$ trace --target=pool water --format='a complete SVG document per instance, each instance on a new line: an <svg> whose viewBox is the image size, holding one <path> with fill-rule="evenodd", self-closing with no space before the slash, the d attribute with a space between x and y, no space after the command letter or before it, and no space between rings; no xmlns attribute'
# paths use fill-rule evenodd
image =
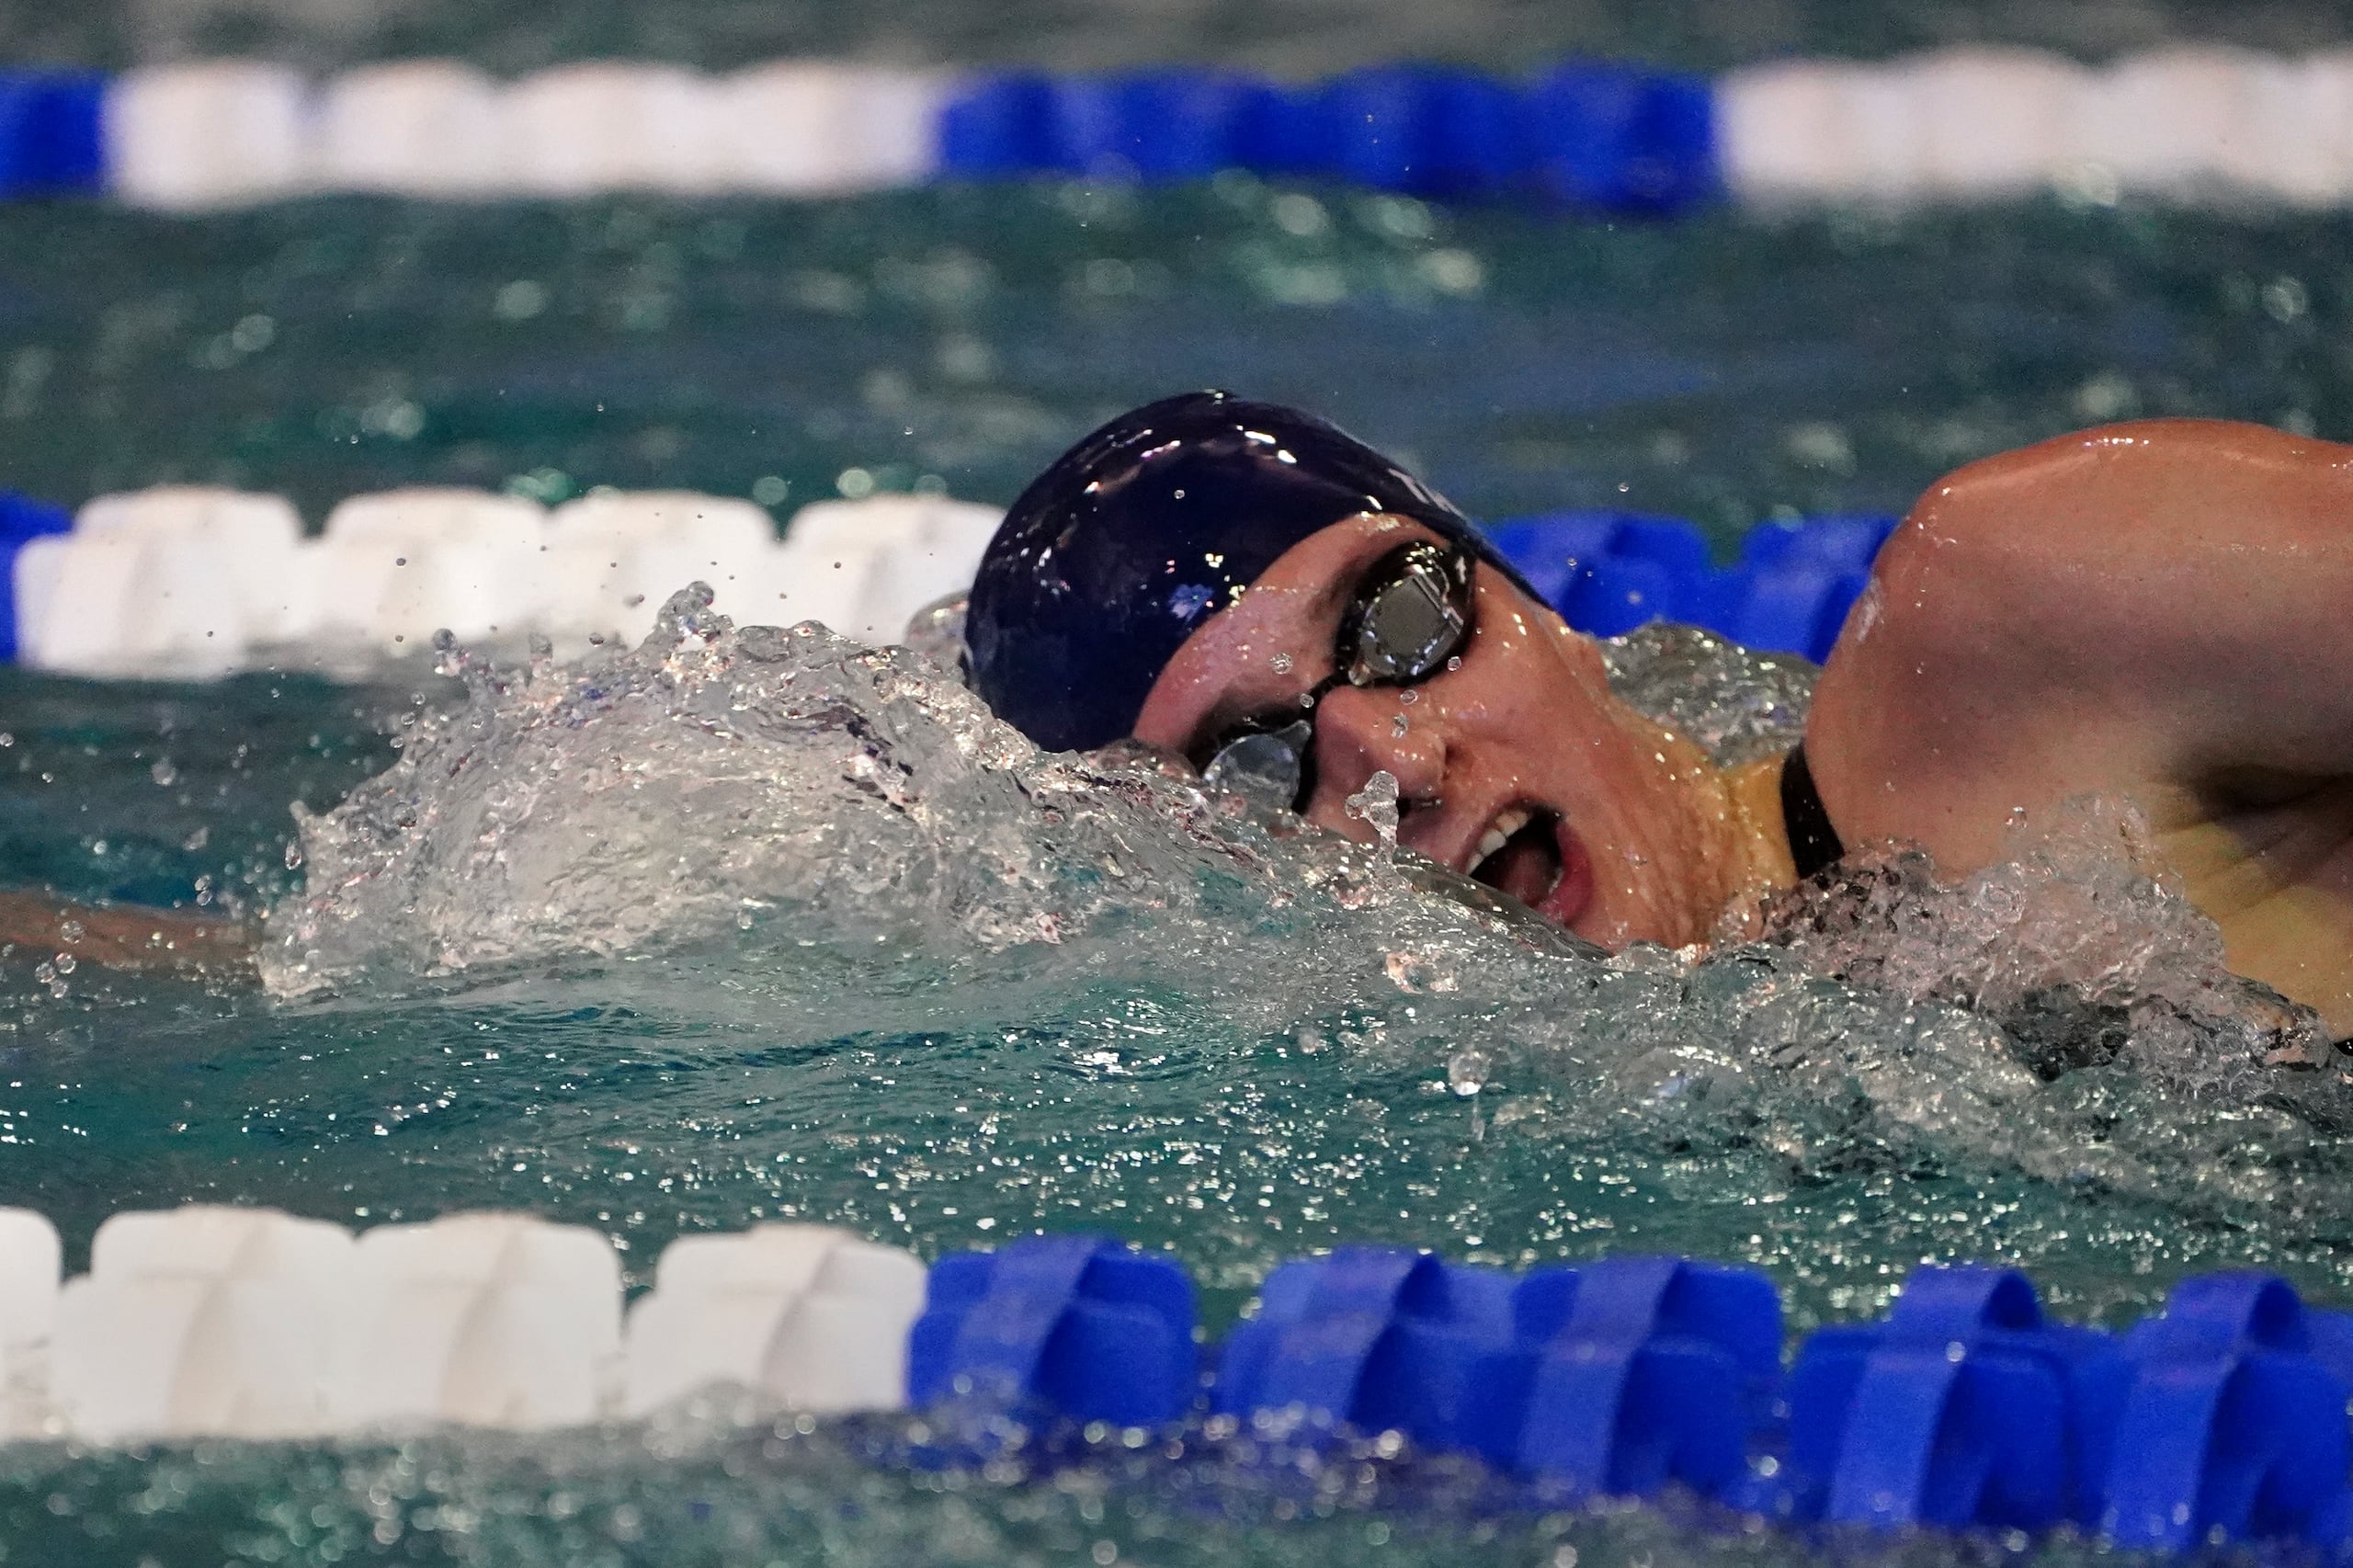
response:
<svg viewBox="0 0 2353 1568"><path fill-rule="evenodd" d="M96 892L109 863L273 905L260 995L90 973L11 975L4 1190L55 1217L76 1247L108 1210L212 1199L267 1203L359 1226L485 1205L528 1208L611 1233L637 1283L672 1237L778 1217L837 1222L931 1256L1042 1228L1105 1227L1184 1261L1220 1325L1279 1258L1376 1237L1507 1265L1659 1248L1754 1262L1776 1276L1801 1326L1873 1312L1917 1260L1989 1256L2028 1264L2060 1311L2109 1321L2148 1310L2180 1273L2250 1261L2341 1296L2347 1105L2340 1074L2257 1063L2296 1040L2294 1018L2221 977L2179 902L2106 852L2113 822L2049 823L2042 849L1945 909L1918 893L1883 933L1836 911L1701 961L1648 949L1606 962L1472 906L1411 864L1244 816L1177 778L1034 753L934 666L804 632L732 629L679 600L685 618L585 676L472 672L471 694L363 692L255 678L210 694L110 692L13 676L12 795L51 801L77 776L87 812L53 811L51 848ZM146 1463L28 1445L0 1453L0 1533L70 1559L87 1543L310 1562L353 1551L460 1562L654 1561L1000 1562L1112 1549L1142 1561L1343 1562L1380 1539L1414 1559L1485 1545L1495 1562L1792 1551L1733 1522L1667 1514L1540 1514L1471 1471L1374 1450L1278 1463L1194 1435L1172 1452L1017 1453L974 1471L905 1467L906 1422L796 1424L722 1406L597 1437L446 1437L325 1449L206 1444ZM1729 751L1785 737L1804 687L1786 666L1651 632L1618 650L1620 681ZM258 801L332 793L393 753L375 726L388 713L398 765L290 835ZM174 839L193 809L220 836Z"/></svg>
<svg viewBox="0 0 2353 1568"><path fill-rule="evenodd" d="M560 499L599 484L755 495L781 513L846 490L932 488L998 505L1094 423L1170 390L1211 384L1314 407L1409 460L1479 517L1601 505L1694 517L1725 543L1763 517L1903 508L1932 478L1970 459L2100 419L2162 414L2231 415L2326 433L2351 424L2342 336L2353 293L2345 216L2193 213L2047 201L1977 210L1760 218L1720 211L1669 226L1588 222L1513 207L1461 207L1235 177L1148 194L1080 184L943 188L807 205L608 200L469 208L336 198L186 221L80 204L12 209L0 229L0 472L13 487L74 505L97 493L184 480L288 493L316 521L345 495L413 482L482 485Z"/></svg>
<svg viewBox="0 0 2353 1568"><path fill-rule="evenodd" d="M637 1284L673 1236L782 1217L830 1221L933 1256L1042 1228L1102 1227L1184 1261L1222 1325L1276 1260L1343 1241L1392 1240L1510 1266L1658 1248L1752 1262L1774 1275L1799 1326L1871 1313L1921 1259L2017 1260L2065 1314L2123 1322L2188 1271L2254 1262L2341 1303L2353 1210L2344 1078L2292 1017L2219 975L2204 929L2131 860L2131 825L2108 812L2030 824L2018 867L1936 895L1899 858L1706 960L1643 950L1605 964L1471 906L1414 868L1234 815L1176 779L1035 756L933 669L802 635L745 632L687 618L586 678L399 671L369 687L265 675L210 687L106 686L0 671L0 884L270 915L267 992L35 969L49 954L0 958L0 1199L51 1214L76 1267L106 1213L196 1200L260 1202L359 1226L483 1206L523 1207L612 1234ZM997 503L1096 419L1172 389L1211 383L1327 410L1483 516L1603 505L1693 516L1726 548L1760 518L1895 508L1955 463L2094 420L2155 413L2231 415L2339 437L2353 429L2353 222L2046 200L1970 211L1708 216L1664 228L1233 178L1151 193L1060 182L797 204L634 200L464 208L342 199L184 220L67 204L0 215L0 483L61 499L183 479L287 492L315 519L345 494L415 482L487 485L557 499L599 485L699 488L770 505L918 486ZM1190 1435L1177 1453L1106 1442L961 1470L908 1466L905 1421L800 1423L721 1403L620 1433L94 1455L46 1445L0 1449L0 1549L17 1562L1576 1562L1799 1558L1806 1546L1686 1510L1548 1514L1466 1469L1374 1449L1273 1461ZM704 59L807 47L938 58L1346 60L1436 48L1416 7L911 15L902 34L837 7L576 7L558 36L520 8L255 4L20 8L0 21L10 49L113 61L244 40L316 64L443 48L517 69L552 51ZM1868 53L1954 27L2091 52L2196 31L2305 48L2333 26L2294 7L1911 8L1824 5L1475 10L1450 38L1489 64L1597 42L1703 66L1786 45ZM1627 691L1727 748L1787 736L1803 674L1654 634L1616 653ZM1880 1550L1945 1563L2022 1548L1912 1542Z"/></svg>

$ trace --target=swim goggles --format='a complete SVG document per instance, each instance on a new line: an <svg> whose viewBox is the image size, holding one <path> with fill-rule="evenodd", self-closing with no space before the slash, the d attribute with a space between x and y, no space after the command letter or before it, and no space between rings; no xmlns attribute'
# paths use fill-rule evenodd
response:
<svg viewBox="0 0 2353 1568"><path fill-rule="evenodd" d="M1313 728L1316 710L1324 696L1343 684L1361 687L1414 686L1428 680L1457 661L1471 634L1474 558L1461 545L1415 540L1386 553L1368 569L1340 623L1334 672L1297 699L1298 718L1283 711L1247 720L1219 737L1202 771L1204 782L1275 809L1302 811L1313 788Z"/></svg>

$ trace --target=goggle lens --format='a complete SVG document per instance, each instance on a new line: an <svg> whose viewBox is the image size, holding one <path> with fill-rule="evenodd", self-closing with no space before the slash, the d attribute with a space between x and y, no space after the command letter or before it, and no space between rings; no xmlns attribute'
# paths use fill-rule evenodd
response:
<svg viewBox="0 0 2353 1568"><path fill-rule="evenodd" d="M1469 629L1468 580L1459 580L1454 566L1462 557L1417 542L1390 558L1390 571L1376 575L1368 593L1358 599L1349 638L1347 670L1351 685L1406 684L1428 679L1461 648Z"/></svg>
<svg viewBox="0 0 2353 1568"><path fill-rule="evenodd" d="M1342 679L1357 687L1418 684L1440 673L1466 644L1471 630L1472 562L1467 551L1422 540L1400 547L1374 565L1344 619L1338 641L1340 672L1306 695L1310 714L1277 727L1262 725L1230 738L1217 749L1203 770L1204 782L1274 810L1299 810L1310 790L1314 704Z"/></svg>

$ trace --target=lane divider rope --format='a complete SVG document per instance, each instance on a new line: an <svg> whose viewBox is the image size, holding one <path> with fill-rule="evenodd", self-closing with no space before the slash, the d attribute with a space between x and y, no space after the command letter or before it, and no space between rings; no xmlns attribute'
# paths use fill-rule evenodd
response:
<svg viewBox="0 0 2353 1568"><path fill-rule="evenodd" d="M204 679L249 669L300 667L351 674L429 650L437 631L513 653L539 636L563 656L642 638L667 596L697 579L713 586L716 608L746 623L790 624L810 619L870 643L899 641L917 609L968 586L1001 513L942 496L888 494L806 505L779 530L767 510L746 500L676 492L597 492L551 509L529 498L459 489L411 489L352 497L333 509L315 536L283 497L203 487L167 487L92 500L74 514L0 491L0 660L82 676ZM1677 519L1608 511L1569 511L1503 521L1490 530L1497 544L1578 630L1611 637L1658 617L1704 626L1752 648L1824 658L1893 518L1831 517L1750 529L1737 562L1717 566L1699 528Z"/></svg>
<svg viewBox="0 0 2353 1568"><path fill-rule="evenodd" d="M2036 1532L2069 1526L2122 1548L2172 1551L2263 1540L2345 1551L2353 1524L2347 1484L2353 1313L2312 1309L2279 1278L2250 1270L2195 1276L2174 1287L2163 1312L2120 1334L2050 1321L2023 1273L1974 1265L1915 1268L1882 1320L1823 1327L1787 1349L1778 1290L1759 1271L1683 1258L1634 1256L1515 1272L1388 1246L1352 1246L1279 1265L1220 1345L1202 1343L1192 1281L1174 1259L1097 1235L1035 1235L932 1264L835 1228L780 1222L675 1240L659 1259L653 1288L625 1308L618 1256L604 1233L515 1212L468 1213L362 1232L256 1208L195 1207L113 1215L96 1232L86 1275L61 1280L59 1234L38 1212L0 1209L0 1438L118 1443L207 1437L313 1438L455 1424L536 1431L641 1417L715 1383L750 1388L790 1410L826 1414L927 1410L1312 1449L1393 1433L1421 1451L1473 1454L1548 1500L1653 1496L1671 1485L1785 1525ZM983 1461L1003 1424L934 1420L922 1463Z"/></svg>
<svg viewBox="0 0 2353 1568"><path fill-rule="evenodd" d="M915 71L823 61L779 61L718 76L655 63L580 62L504 82L460 61L421 60L365 66L320 82L267 62L225 60L96 73L0 68L0 197L103 191L139 206L186 211L328 192L385 192L436 199L563 198L616 190L824 196L954 180L1057 176L1150 182L1198 179L1232 168L1436 198L1519 198L1597 211L1674 213L1726 195L1745 203L1973 200L2058 189L2080 199L2267 200L2325 208L2353 200L2353 51L2289 57L2187 44L2091 66L2029 50L1960 47L1874 63L1790 59L1703 76L1589 60L1516 77L1416 64L1369 67L1316 82L1283 82L1230 70L1171 66L1093 74L1020 71Z"/></svg>

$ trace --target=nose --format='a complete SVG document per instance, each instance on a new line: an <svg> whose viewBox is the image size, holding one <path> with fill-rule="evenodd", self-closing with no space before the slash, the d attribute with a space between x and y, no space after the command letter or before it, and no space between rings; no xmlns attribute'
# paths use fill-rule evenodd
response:
<svg viewBox="0 0 2353 1568"><path fill-rule="evenodd" d="M1426 721L1418 716L1427 704L1399 700L1410 689L1389 687L1358 687L1343 686L1324 696L1317 709L1314 730L1315 784L1304 814L1312 821L1350 837L1369 841L1375 835L1368 824L1347 815L1346 803L1376 771L1387 771L1397 779L1401 801L1436 800L1445 769L1446 748L1435 711Z"/></svg>

